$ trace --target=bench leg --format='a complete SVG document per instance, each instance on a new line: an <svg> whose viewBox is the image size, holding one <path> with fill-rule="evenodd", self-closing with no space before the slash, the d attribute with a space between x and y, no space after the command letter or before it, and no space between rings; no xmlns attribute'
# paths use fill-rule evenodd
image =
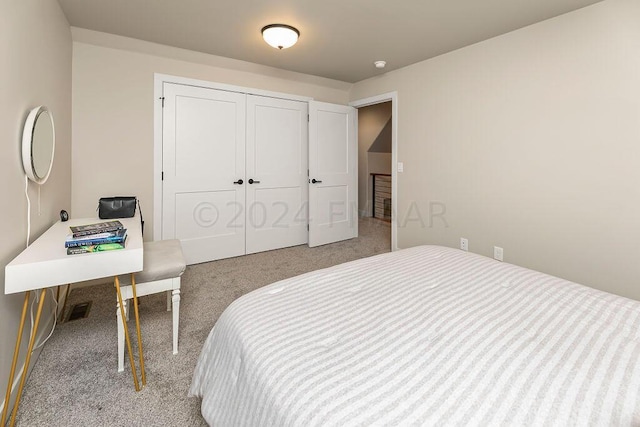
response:
<svg viewBox="0 0 640 427"><path fill-rule="evenodd" d="M118 372L124 372L124 355L125 351L124 344L124 330L119 303L117 300L116 317L117 315L117 329L118 335L117 339L118 361ZM128 306L127 300L123 301L125 316L128 321Z"/></svg>
<svg viewBox="0 0 640 427"><path fill-rule="evenodd" d="M173 320L173 353L174 355L178 353L178 340L179 318L180 294L180 289L175 289L172 293L172 298Z"/></svg>

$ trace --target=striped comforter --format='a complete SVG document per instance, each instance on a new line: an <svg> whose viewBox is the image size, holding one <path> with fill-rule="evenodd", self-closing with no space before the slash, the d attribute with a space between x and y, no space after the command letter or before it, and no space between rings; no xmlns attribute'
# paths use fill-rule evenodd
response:
<svg viewBox="0 0 640 427"><path fill-rule="evenodd" d="M481 256L438 246L423 246L351 262L278 282L250 293L233 302L220 317L206 341L195 372L190 394L202 397L202 414L209 424L217 426L524 425L640 425L640 303Z"/></svg>

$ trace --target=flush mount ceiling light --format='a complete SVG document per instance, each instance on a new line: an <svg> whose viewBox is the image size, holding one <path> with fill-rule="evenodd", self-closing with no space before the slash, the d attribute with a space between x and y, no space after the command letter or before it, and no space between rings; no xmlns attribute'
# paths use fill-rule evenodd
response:
<svg viewBox="0 0 640 427"><path fill-rule="evenodd" d="M282 50L293 46L297 41L300 34L298 30L291 26L283 24L272 24L261 28L262 35L266 43L275 48Z"/></svg>
<svg viewBox="0 0 640 427"><path fill-rule="evenodd" d="M379 69L383 69L386 65L386 61L380 60L374 62L375 67Z"/></svg>

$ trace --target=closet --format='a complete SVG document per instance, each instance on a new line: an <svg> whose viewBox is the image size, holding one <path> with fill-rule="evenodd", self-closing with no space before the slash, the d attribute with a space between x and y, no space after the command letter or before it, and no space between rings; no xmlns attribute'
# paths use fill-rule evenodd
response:
<svg viewBox="0 0 640 427"><path fill-rule="evenodd" d="M356 167L354 109L350 107L256 95L247 93L165 82L162 95L162 198L161 239L177 238L181 240L187 262L191 264L308 243L314 246L357 236L357 217L355 213L356 187L354 179Z"/></svg>

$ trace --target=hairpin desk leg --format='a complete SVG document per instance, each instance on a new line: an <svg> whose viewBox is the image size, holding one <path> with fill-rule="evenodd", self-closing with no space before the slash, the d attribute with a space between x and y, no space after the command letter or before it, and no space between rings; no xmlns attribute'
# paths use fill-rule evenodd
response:
<svg viewBox="0 0 640 427"><path fill-rule="evenodd" d="M131 273L131 280L133 299L134 310L136 323L137 336L140 360L141 378L142 385L145 386L146 384L146 379L144 363L143 351L143 347L140 327L139 318L138 303L136 291L136 287L134 273Z"/></svg>
<svg viewBox="0 0 640 427"><path fill-rule="evenodd" d="M27 375L28 368L30 364L31 357L36 338L38 328L46 295L46 288L42 288L40 295L40 298L33 327L30 338L26 356L24 368L21 377L15 403L14 404L13 412L11 418L10 427L14 427L20 401ZM24 322L22 322L22 327L24 326ZM24 321L24 316L22 320Z"/></svg>
<svg viewBox="0 0 640 427"><path fill-rule="evenodd" d="M71 289L71 283L70 283L65 286L67 286L64 301L62 308L62 309L59 314L59 323L63 323L64 315L69 297Z"/></svg>
<svg viewBox="0 0 640 427"><path fill-rule="evenodd" d="M17 335L15 348L7 388L4 407L3 408L0 424L0 426L5 426L10 400L12 387L19 354L20 345L22 340L23 331L30 298L30 291L26 291L24 301L22 313Z"/></svg>
<svg viewBox="0 0 640 427"><path fill-rule="evenodd" d="M116 276L114 280L121 313L121 318L123 323L124 329L125 339L127 346L131 368L134 381L135 390L140 392L140 387L138 381L132 350L130 339L128 331L124 309L122 296L120 288L119 278Z"/></svg>

